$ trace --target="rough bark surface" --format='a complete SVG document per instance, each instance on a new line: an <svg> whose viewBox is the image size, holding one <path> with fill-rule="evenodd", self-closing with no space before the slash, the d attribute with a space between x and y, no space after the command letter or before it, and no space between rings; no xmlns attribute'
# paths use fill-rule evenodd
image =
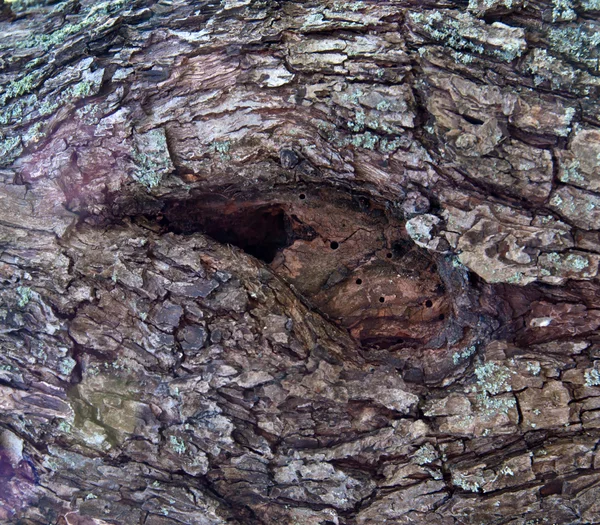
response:
<svg viewBox="0 0 600 525"><path fill-rule="evenodd" d="M17 0L0 4L0 515L1 523L81 525L124 524L164 525L587 524L600 523L600 278L600 4L597 0L333 1L290 2L273 0L47 1Z"/></svg>

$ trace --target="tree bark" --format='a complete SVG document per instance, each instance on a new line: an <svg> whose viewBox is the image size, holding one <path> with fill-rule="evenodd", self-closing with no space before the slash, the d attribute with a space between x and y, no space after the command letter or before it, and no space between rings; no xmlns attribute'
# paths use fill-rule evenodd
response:
<svg viewBox="0 0 600 525"><path fill-rule="evenodd" d="M0 4L0 416L0 522L20 524L270 525L481 524L600 524L600 283L597 272L600 259L600 3L596 0L343 1L315 0L300 3L272 0L116 2L16 0Z"/></svg>

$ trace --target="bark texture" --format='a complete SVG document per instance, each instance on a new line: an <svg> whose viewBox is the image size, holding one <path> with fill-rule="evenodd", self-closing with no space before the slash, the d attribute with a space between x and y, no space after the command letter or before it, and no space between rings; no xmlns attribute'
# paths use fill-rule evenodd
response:
<svg viewBox="0 0 600 525"><path fill-rule="evenodd" d="M293 2L272 0L48 1L17 0L0 4L0 522L14 524L266 525L493 524L600 524L600 278L600 4L598 0L336 1Z"/></svg>

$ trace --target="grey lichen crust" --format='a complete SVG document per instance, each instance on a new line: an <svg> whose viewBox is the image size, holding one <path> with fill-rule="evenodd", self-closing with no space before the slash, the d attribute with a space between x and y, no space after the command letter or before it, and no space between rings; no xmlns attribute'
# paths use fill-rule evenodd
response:
<svg viewBox="0 0 600 525"><path fill-rule="evenodd" d="M174 171L167 144L167 141L164 129L160 128L151 130L143 134L136 135L135 140L135 144L132 155L135 165L134 169L132 173L133 178L149 189L151 189L159 186L163 177Z"/></svg>

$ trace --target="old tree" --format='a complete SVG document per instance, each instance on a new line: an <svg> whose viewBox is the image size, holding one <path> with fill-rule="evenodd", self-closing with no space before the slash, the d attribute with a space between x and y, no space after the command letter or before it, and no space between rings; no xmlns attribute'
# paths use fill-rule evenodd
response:
<svg viewBox="0 0 600 525"><path fill-rule="evenodd" d="M81 525L120 524L170 525L583 524L600 523L600 241L600 2L596 0L308 0L108 1L4 0L0 12L0 523Z"/></svg>

